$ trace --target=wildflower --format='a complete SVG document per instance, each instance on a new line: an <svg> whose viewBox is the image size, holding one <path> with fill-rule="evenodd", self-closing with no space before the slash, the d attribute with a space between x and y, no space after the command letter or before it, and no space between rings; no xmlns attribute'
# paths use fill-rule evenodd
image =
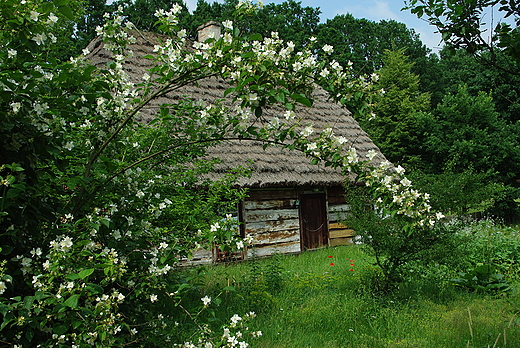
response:
<svg viewBox="0 0 520 348"><path fill-rule="evenodd" d="M323 46L323 51L328 54L331 54L333 51L333 46L327 44Z"/></svg>
<svg viewBox="0 0 520 348"><path fill-rule="evenodd" d="M150 301L153 303L157 301L158 300L158 296L156 294L152 294L151 296L150 294Z"/></svg>
<svg viewBox="0 0 520 348"><path fill-rule="evenodd" d="M62 251L67 251L72 247L73 243L71 237L66 236L59 244L60 246Z"/></svg>
<svg viewBox="0 0 520 348"><path fill-rule="evenodd" d="M401 179L401 184L405 186L409 186L411 185L411 181L406 178L405 177L402 181Z"/></svg>
<svg viewBox="0 0 520 348"><path fill-rule="evenodd" d="M366 156L369 160L372 160L376 155L376 151L372 149L373 150L369 150Z"/></svg>
<svg viewBox="0 0 520 348"><path fill-rule="evenodd" d="M181 39L185 38L187 36L187 32L186 29L184 29L180 30L177 34L177 36Z"/></svg>
<svg viewBox="0 0 520 348"><path fill-rule="evenodd" d="M47 24L51 25L56 23L58 21L58 17L55 15L53 14L55 13L50 13L48 17Z"/></svg>
<svg viewBox="0 0 520 348"><path fill-rule="evenodd" d="M17 102L15 102L10 104L14 113L18 113L18 111L19 111L21 107L21 103Z"/></svg>
<svg viewBox="0 0 520 348"><path fill-rule="evenodd" d="M220 226L218 222L214 223L216 224L211 225L210 230L210 232L216 232L219 228L220 230Z"/></svg>
<svg viewBox="0 0 520 348"><path fill-rule="evenodd" d="M395 171L399 174L403 174L405 171L405 170L402 166L398 165L396 169L395 167Z"/></svg>
<svg viewBox="0 0 520 348"><path fill-rule="evenodd" d="M39 45L43 45L47 37L44 33L38 33L31 39L34 41Z"/></svg>
<svg viewBox="0 0 520 348"><path fill-rule="evenodd" d="M227 20L222 23L222 24L226 29L233 30L233 22L231 20Z"/></svg>
<svg viewBox="0 0 520 348"><path fill-rule="evenodd" d="M287 120L291 120L294 119L295 115L294 111L290 110L287 110L284 114L284 115Z"/></svg>
<svg viewBox="0 0 520 348"><path fill-rule="evenodd" d="M30 11L30 19L36 22L37 22L40 15L41 14L35 11Z"/></svg>
<svg viewBox="0 0 520 348"><path fill-rule="evenodd" d="M207 296L203 296L205 297L201 298L202 303L203 301L204 306L210 305L208 304L211 302L211 298Z"/></svg>
<svg viewBox="0 0 520 348"><path fill-rule="evenodd" d="M330 263L330 266L334 266L335 264L334 263Z"/></svg>
<svg viewBox="0 0 520 348"><path fill-rule="evenodd" d="M303 137L307 137L311 135L314 131L312 125L308 125L310 126L306 126L302 131L301 134Z"/></svg>
<svg viewBox="0 0 520 348"><path fill-rule="evenodd" d="M72 150L72 149L74 146L73 142L70 141L68 142L64 145L64 148L68 150L68 151Z"/></svg>
<svg viewBox="0 0 520 348"><path fill-rule="evenodd" d="M330 73L328 69L326 68L325 68L320 72L320 76L325 77L327 77Z"/></svg>
<svg viewBox="0 0 520 348"><path fill-rule="evenodd" d="M329 255L328 258L333 258L333 256Z"/></svg>
<svg viewBox="0 0 520 348"><path fill-rule="evenodd" d="M0 295L4 293L6 289L6 285L5 282L1 281L0 282Z"/></svg>
<svg viewBox="0 0 520 348"><path fill-rule="evenodd" d="M8 56L9 60L10 58L14 58L17 54L17 51L13 49L9 49L8 52Z"/></svg>
<svg viewBox="0 0 520 348"><path fill-rule="evenodd" d="M236 314L234 314L231 318L232 327L236 326L237 323L241 320L242 320L242 318Z"/></svg>

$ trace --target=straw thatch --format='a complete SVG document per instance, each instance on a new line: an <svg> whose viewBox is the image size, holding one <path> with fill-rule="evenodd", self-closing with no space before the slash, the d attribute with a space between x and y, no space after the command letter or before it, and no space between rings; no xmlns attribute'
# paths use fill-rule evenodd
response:
<svg viewBox="0 0 520 348"><path fill-rule="evenodd" d="M239 166L250 166L253 170L251 178L240 178L239 185L246 187L261 187L330 186L341 185L345 179L339 171L323 165L312 165L310 159L300 152L287 150L272 146L263 149L262 143L249 141L228 141L208 150L209 157L220 157L224 163L217 165L217 175ZM327 99L327 94L322 88L317 88L313 95L314 103L312 109L302 106L296 109L297 118L302 118L302 125L313 124L316 134L327 127L332 128L336 136L342 136L348 139L348 145L355 147L360 157L364 158L368 151L373 149L378 153L374 160L377 163L385 159L379 150L346 109ZM186 96L207 101L212 101L223 97L225 91L229 86L222 81L215 78L209 78L194 84L184 87L154 102L156 106ZM127 60L124 67L134 82L140 82L145 70L151 67L151 60L142 58L146 55L154 54L153 48L157 41L157 34L149 33L136 33L137 42L129 47L134 52L134 56ZM104 49L102 40L98 38L91 42L88 48L91 52L88 57L93 64L100 66L109 60L109 52ZM272 108L264 111L265 118L276 116L284 120L282 109ZM153 115L149 112L144 111L141 115L141 121L147 121ZM249 164L248 160L252 160L253 164Z"/></svg>

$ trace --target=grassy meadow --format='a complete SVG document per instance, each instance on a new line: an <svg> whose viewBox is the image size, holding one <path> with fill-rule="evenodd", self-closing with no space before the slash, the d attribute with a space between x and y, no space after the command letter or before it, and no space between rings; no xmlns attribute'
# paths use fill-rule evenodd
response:
<svg viewBox="0 0 520 348"><path fill-rule="evenodd" d="M215 298L212 309L214 316L209 322L222 323L236 313L240 315L254 310L257 316L250 324L250 330L262 330L262 336L251 343L252 347L312 347L316 348L355 347L520 347L520 321L518 317L520 305L517 256L520 256L520 242L516 229L503 229L494 225L482 224L461 234L460 245L446 253L457 253L456 258L445 257L451 262L466 268L483 259L498 265L513 290L506 293L498 291L477 291L455 285L448 280L457 277L457 265L436 262L409 266L402 282L386 293L380 291L378 272L373 259L362 245L344 246L305 252L297 255L280 255L270 258L225 265L208 265L198 270L198 293L193 295L193 301L200 301L200 296L205 295ZM221 291L228 286L234 287L234 291Z"/></svg>

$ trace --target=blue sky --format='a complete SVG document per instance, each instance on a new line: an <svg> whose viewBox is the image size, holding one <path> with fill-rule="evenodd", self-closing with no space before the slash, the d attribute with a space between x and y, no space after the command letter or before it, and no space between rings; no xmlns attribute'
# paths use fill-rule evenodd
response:
<svg viewBox="0 0 520 348"><path fill-rule="evenodd" d="M435 52L437 52L441 42L440 35L435 32L435 28L429 25L423 20L419 19L408 11L400 11L404 4L404 0L306 0L296 0L301 2L302 6L319 7L321 11L321 21L324 22L328 19L333 19L336 15L350 13L357 18L364 18L375 21L392 19L406 24L408 28L413 28L420 36L421 41ZM196 0L184 0L191 11L196 7ZM280 3L285 0L263 0L265 4L270 3Z"/></svg>

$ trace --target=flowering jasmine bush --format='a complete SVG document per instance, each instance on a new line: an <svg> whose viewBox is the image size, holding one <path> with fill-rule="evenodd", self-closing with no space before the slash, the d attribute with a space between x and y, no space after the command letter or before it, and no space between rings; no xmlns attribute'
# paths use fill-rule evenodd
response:
<svg viewBox="0 0 520 348"><path fill-rule="evenodd" d="M201 177L212 170L214 163L200 160L206 148L226 139L252 139L280 145L305 152L316 162L323 161L346 172L355 172L379 200L378 207L384 214L397 214L406 218L406 232L412 235L414 226L433 225L436 217L429 212L428 197L412 189L399 167L396 171L388 164L372 165L372 155L362 160L344 138L335 136L330 128L317 135L310 124L302 128L294 112L296 107L312 106L310 93L318 83L337 101L366 112L373 77L354 78L349 69L334 61L318 60L312 50L295 53L293 43L281 40L276 33L266 38L254 35L242 39L231 21L224 23L224 36L188 45L185 30L178 27L178 7L156 12L161 29L170 37L155 47L155 55L149 57L155 64L136 86L124 70L124 60L132 55L127 45L133 42L133 26L117 13L105 15L106 24L96 29L113 58L102 70L89 64L83 55L62 63L53 58L57 34L63 21L71 20L74 0L5 0L0 5L2 18L0 39L3 49L0 53L0 131L3 150L0 155L0 232L1 236L0 269L0 342L14 346L69 347L163 346L177 343L171 333L173 328L184 325L158 305L164 300L176 304L195 325L199 339L179 344L186 347L247 347L241 317L234 315L221 336L216 336L201 322L203 310L212 304L209 298L202 297L202 308L185 308L180 304L191 285L173 276L180 260L199 247L241 249L246 242L236 237L236 222L229 216L221 216L244 197L245 191L231 188L236 177L248 173L244 168L213 182L201 182ZM135 121L140 111L159 95L209 76L219 76L231 84L224 96L232 103L203 103L188 98L162 106L151 125ZM285 108L284 117L259 126L264 107L275 103ZM253 9L252 2L240 2L236 14ZM205 184L206 190L193 191L195 185ZM332 52L333 47L325 46L323 52Z"/></svg>

